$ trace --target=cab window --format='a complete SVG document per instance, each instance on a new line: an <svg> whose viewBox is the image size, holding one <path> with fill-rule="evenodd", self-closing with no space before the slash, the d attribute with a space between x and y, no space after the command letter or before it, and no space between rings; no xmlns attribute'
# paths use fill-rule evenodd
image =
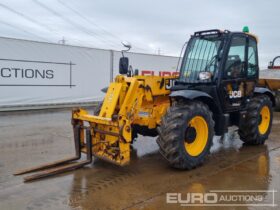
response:
<svg viewBox="0 0 280 210"><path fill-rule="evenodd" d="M250 38L249 40L248 51L248 67L247 76L251 78L257 76L258 66L257 49L257 45L256 41Z"/></svg>
<svg viewBox="0 0 280 210"><path fill-rule="evenodd" d="M245 76L245 57L246 41L246 37L240 36L234 36L231 41L231 43L225 67L224 78L229 79L231 79L243 77Z"/></svg>

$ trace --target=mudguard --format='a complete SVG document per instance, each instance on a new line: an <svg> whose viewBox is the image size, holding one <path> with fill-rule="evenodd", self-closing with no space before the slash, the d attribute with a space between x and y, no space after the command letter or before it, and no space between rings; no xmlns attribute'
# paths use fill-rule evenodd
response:
<svg viewBox="0 0 280 210"><path fill-rule="evenodd" d="M213 97L206 93L198 90L180 90L176 91L172 91L170 95L168 95L172 98L182 98L190 100L197 100L201 101L206 104L207 104L211 111L212 111L214 120L215 120L215 131L216 135L223 135L226 131L226 125L227 125L225 116L223 114L222 109L213 98Z"/></svg>
<svg viewBox="0 0 280 210"><path fill-rule="evenodd" d="M255 87L254 92L255 95L260 94L264 94L270 97L271 100L274 107L276 104L276 102L275 97L273 93L270 89L262 87Z"/></svg>
<svg viewBox="0 0 280 210"><path fill-rule="evenodd" d="M177 91L173 91L170 95L170 97L182 97L186 99L192 99L190 100L200 97L205 97L213 100L213 98L208 94L204 92L196 90L179 90Z"/></svg>

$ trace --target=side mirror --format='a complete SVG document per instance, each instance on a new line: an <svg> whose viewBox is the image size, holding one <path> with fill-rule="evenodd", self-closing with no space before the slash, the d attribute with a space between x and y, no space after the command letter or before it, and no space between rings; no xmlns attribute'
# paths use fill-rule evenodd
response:
<svg viewBox="0 0 280 210"><path fill-rule="evenodd" d="M129 64L129 60L128 57L121 57L119 63L119 73L124 75L128 73Z"/></svg>

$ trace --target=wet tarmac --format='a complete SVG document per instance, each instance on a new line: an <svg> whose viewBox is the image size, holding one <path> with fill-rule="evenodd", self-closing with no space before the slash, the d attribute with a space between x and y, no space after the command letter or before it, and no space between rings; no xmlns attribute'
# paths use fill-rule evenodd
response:
<svg viewBox="0 0 280 210"><path fill-rule="evenodd" d="M183 207L177 203L166 203L167 193L180 193L184 195L190 193L206 193L212 190L256 190L261 191L266 203L272 202L274 195L274 207L264 206L260 207L247 205L231 206L227 209L280 209L280 113L275 113L272 132L265 145L261 146L244 146L236 134L223 141L216 137L209 157L202 167L189 171L183 171L170 168L167 163L158 152L158 148L154 138L139 137L133 146L132 161L130 165L125 167L119 167L96 159L91 165L81 169L50 178L30 183L23 183L22 176L11 175L18 169L29 167L67 157L74 153L70 116L70 111L51 111L21 112L9 114L1 114L0 119L0 209L30 209L114 209L191 209L217 209L217 207L206 206L192 207ZM279 192L269 193L273 190Z"/></svg>

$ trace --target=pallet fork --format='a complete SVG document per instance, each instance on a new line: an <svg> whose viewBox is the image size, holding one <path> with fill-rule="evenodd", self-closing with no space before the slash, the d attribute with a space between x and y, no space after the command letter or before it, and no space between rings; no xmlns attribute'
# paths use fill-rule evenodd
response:
<svg viewBox="0 0 280 210"><path fill-rule="evenodd" d="M75 150L76 156L49 163L27 169L17 171L14 175L20 175L38 171L42 171L32 175L24 177L24 182L28 182L47 177L62 173L76 169L84 166L91 163L92 161L92 149L91 132L89 128L86 128L86 153L87 159L79 162L73 162L79 160L81 157L81 143L80 139L81 133L81 126L79 125L75 125L73 131L74 129L74 136Z"/></svg>
<svg viewBox="0 0 280 210"><path fill-rule="evenodd" d="M72 122L74 133L74 138L76 155L73 157L16 172L14 175L19 175L38 171L42 171L32 175L24 177L24 182L27 182L58 174L80 168L92 162L92 156L120 166L129 165L130 159L131 145L138 132L140 135L142 130L153 132L160 123L160 119L165 113L170 104L169 96L170 90L167 88L177 76L143 76L127 77L122 75L118 75L108 88L107 92L103 101L103 104L98 114L91 115L87 110L80 108L72 109ZM81 153L86 153L87 160L78 161L81 157ZM141 129L134 129L134 125L141 125Z"/></svg>

